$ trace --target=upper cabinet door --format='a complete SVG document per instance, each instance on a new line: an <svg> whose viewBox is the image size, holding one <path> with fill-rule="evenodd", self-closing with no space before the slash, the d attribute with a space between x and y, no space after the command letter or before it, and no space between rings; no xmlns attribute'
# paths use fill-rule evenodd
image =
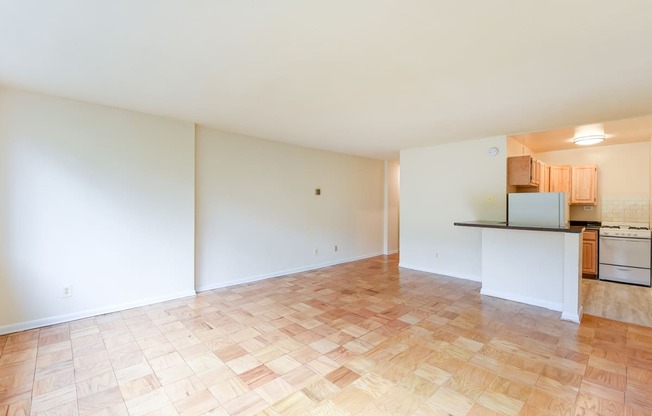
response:
<svg viewBox="0 0 652 416"><path fill-rule="evenodd" d="M539 176L539 192L550 192L550 171L549 167L542 161L538 160Z"/></svg>
<svg viewBox="0 0 652 416"><path fill-rule="evenodd" d="M571 167L571 184L572 188L571 193L571 204L593 205L597 205L597 165L577 165Z"/></svg>
<svg viewBox="0 0 652 416"><path fill-rule="evenodd" d="M549 184L549 192L564 192L571 193L571 166L553 166L549 166L550 171Z"/></svg>

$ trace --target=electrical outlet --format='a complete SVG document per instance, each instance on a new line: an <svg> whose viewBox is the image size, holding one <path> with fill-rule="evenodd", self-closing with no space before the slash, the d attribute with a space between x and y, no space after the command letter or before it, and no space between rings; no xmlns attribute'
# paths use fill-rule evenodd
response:
<svg viewBox="0 0 652 416"><path fill-rule="evenodd" d="M316 248L315 247L313 253L316 257L318 254L318 249Z"/></svg>
<svg viewBox="0 0 652 416"><path fill-rule="evenodd" d="M67 285L62 287L61 297L64 298L73 296L72 295L72 285Z"/></svg>
<svg viewBox="0 0 652 416"><path fill-rule="evenodd" d="M334 247L334 251L337 252L338 252L338 247L336 244Z"/></svg>

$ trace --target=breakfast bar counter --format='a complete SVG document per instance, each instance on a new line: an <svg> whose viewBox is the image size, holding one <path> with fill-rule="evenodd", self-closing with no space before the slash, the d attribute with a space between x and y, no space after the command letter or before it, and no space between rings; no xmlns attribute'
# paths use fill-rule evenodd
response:
<svg viewBox="0 0 652 416"><path fill-rule="evenodd" d="M574 226L546 227L522 225L511 225L505 222L487 221L454 222L454 226L477 227L482 234L482 285L481 294L538 306L561 312L561 319L579 323L582 315L581 292L582 236L583 226Z"/></svg>
<svg viewBox="0 0 652 416"><path fill-rule="evenodd" d="M518 230L541 231L575 233L582 233L585 227L573 225L567 226L560 226L556 227L552 226L538 226L526 225L510 224L506 222L492 221L486 221L480 220L478 221L473 221L455 222L454 225L459 226L473 227L501 229Z"/></svg>

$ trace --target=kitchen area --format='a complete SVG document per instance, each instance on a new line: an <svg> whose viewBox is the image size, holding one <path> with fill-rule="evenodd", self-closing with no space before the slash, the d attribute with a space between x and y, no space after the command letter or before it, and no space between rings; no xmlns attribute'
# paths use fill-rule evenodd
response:
<svg viewBox="0 0 652 416"><path fill-rule="evenodd" d="M652 116L510 136L507 140L507 166L508 222L533 220L515 217L517 204L532 204L529 209L518 208L518 212L526 212L542 225L555 219L546 218L534 208L553 203L554 198L561 199L556 226L584 227L581 240L581 281L580 300L584 313L632 323L652 326L652 295L651 282L652 234L650 230L650 171L652 127ZM514 211L510 217L510 204Z"/></svg>

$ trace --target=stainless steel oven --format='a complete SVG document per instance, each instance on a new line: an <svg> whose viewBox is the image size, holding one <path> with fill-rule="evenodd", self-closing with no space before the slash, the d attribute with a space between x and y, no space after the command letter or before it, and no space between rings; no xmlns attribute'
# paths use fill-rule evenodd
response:
<svg viewBox="0 0 652 416"><path fill-rule="evenodd" d="M617 229L601 228L599 242L600 249L599 268L599 279L641 285L650 287L651 282L651 276L650 272L652 252L652 247L649 229L626 229L622 227Z"/></svg>

